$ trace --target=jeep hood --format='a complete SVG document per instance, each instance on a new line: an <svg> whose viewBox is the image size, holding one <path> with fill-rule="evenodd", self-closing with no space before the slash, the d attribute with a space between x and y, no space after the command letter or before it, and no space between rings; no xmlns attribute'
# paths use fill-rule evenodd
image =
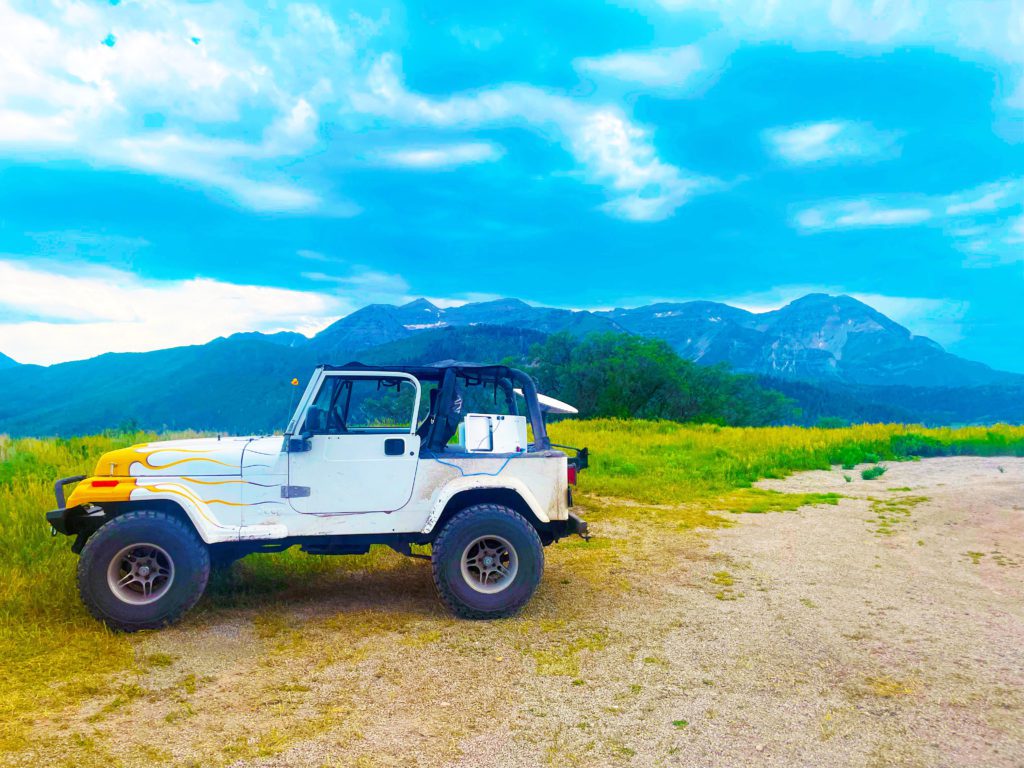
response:
<svg viewBox="0 0 1024 768"><path fill-rule="evenodd" d="M242 455L246 445L256 438L248 437L229 437L225 438L203 438L146 443L108 452L99 458L93 476L131 477L136 476L189 476L240 475Z"/></svg>

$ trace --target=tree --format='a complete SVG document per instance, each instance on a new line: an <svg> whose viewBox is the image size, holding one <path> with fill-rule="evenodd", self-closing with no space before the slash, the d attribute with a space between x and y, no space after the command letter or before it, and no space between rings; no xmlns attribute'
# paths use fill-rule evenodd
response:
<svg viewBox="0 0 1024 768"><path fill-rule="evenodd" d="M592 334L581 340L564 333L553 335L533 348L533 373L540 383L541 389L573 404L587 417L658 418L689 422L694 421L734 425L764 425L793 418L795 411L790 401L780 393L764 389L751 377L734 375L723 366L702 367L681 358L662 340L615 333Z"/></svg>

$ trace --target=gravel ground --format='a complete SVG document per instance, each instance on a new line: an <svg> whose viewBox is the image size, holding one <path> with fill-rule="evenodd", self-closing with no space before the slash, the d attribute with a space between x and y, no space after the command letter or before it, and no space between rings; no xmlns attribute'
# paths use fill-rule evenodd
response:
<svg viewBox="0 0 1024 768"><path fill-rule="evenodd" d="M500 622L454 622L435 605L426 565L396 558L371 571L333 573L290 588L260 608L208 607L181 626L135 639L140 668L71 709L59 722L39 721L39 738L29 752L0 757L0 764L355 766L602 765L1021 766L1024 752L1024 459L947 458L895 464L879 479L862 481L859 471L810 472L759 485L779 491L841 493L838 506L806 507L791 513L727 515L736 525L711 531L684 531L670 508L631 508L624 503L594 514L599 539L588 545L564 542L549 549L544 584L522 617Z"/></svg>

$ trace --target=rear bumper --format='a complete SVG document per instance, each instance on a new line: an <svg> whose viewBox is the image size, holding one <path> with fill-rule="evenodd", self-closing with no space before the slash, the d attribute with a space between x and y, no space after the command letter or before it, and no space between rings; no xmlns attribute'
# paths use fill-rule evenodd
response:
<svg viewBox="0 0 1024 768"><path fill-rule="evenodd" d="M546 545L572 535L578 535L589 541L589 535L587 522L573 512L569 510L567 519L561 520L554 520L544 526L542 534L542 541Z"/></svg>

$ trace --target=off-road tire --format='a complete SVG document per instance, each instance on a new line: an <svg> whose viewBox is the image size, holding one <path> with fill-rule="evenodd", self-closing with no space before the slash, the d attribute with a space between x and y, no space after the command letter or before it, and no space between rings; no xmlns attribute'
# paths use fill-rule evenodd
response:
<svg viewBox="0 0 1024 768"><path fill-rule="evenodd" d="M439 598L454 615L468 619L490 619L507 617L518 613L533 595L542 577L544 562L543 544L535 528L521 515L507 507L496 504L479 504L465 508L447 521L432 545L432 573ZM476 591L464 577L463 556L469 546L480 537L500 537L514 548L517 561L517 567L514 577L501 591L489 594Z"/></svg>
<svg viewBox="0 0 1024 768"><path fill-rule="evenodd" d="M189 524L169 514L158 511L132 511L116 517L99 528L87 541L78 563L77 578L81 599L91 614L111 628L127 632L165 627L175 622L200 599L206 587L210 572L209 550ZM152 602L138 605L128 603L119 598L108 582L108 568L126 547L145 543L161 548L173 562L173 576L164 593Z"/></svg>

